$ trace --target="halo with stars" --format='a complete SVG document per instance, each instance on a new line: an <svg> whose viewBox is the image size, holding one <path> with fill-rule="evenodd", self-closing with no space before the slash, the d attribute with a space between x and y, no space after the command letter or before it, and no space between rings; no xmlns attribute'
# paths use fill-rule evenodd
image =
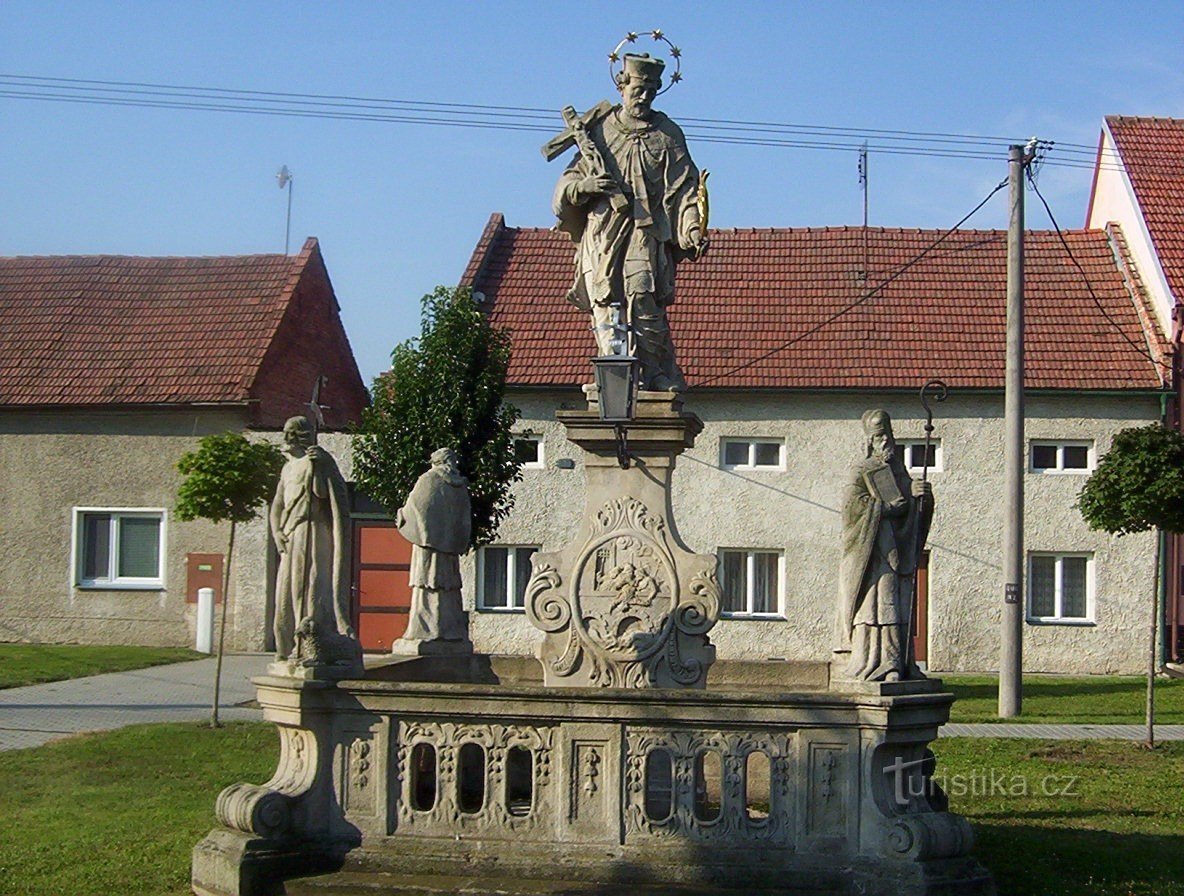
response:
<svg viewBox="0 0 1184 896"><path fill-rule="evenodd" d="M635 43L640 36L649 36L653 41L664 43L668 48L668 55L674 60L675 70L671 73L667 85L656 94L661 95L682 80L681 69L681 49L672 43L661 29L654 29L650 31L636 32L628 32L608 56L611 77L615 86L617 82L617 66L619 62L623 71L622 50L628 44Z"/></svg>

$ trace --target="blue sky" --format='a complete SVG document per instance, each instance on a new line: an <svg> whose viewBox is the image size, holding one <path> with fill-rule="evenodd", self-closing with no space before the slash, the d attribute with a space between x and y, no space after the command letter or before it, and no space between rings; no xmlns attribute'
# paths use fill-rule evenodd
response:
<svg viewBox="0 0 1184 896"><path fill-rule="evenodd" d="M1095 145L1103 114L1184 116L1184 6L1176 2L812 3L256 2L43 3L7 0L0 49L0 72L8 74L558 109L569 103L581 109L613 94L604 57L626 31L663 28L682 49L685 80L656 102L670 116L981 135ZM544 162L541 133L75 104L0 97L0 254L245 254L283 250L285 198L273 178L282 163L294 171L293 249L308 235L319 236L358 362L367 381L383 369L392 346L418 332L418 298L440 283L455 283L491 211L504 211L510 226L551 226L550 193L563 161ZM694 159L712 171L712 227L823 226L862 222L856 152L697 142L691 137ZM997 159L952 159L871 153L870 219L873 225L943 228L959 220L1006 174L1006 139L1000 139ZM1090 182L1089 170L1057 165L1055 149L1039 183L1063 227L1082 226ZM1000 193L969 226L1004 227L1006 197ZM1029 226L1049 226L1036 202L1029 202Z"/></svg>

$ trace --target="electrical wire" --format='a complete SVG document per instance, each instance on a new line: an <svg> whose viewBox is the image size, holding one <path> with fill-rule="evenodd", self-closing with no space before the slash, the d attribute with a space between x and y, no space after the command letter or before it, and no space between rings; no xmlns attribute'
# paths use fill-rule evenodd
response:
<svg viewBox="0 0 1184 896"><path fill-rule="evenodd" d="M988 203L991 198L1008 185L1009 181L1006 177L1001 181L972 209L955 224L946 230L934 241L883 280L860 297L832 314L824 320L781 344L752 359L723 372L700 380L689 386L687 391L692 391L756 365L806 339L833 323L840 318L866 303L879 294L892 283L936 249L948 238Z"/></svg>
<svg viewBox="0 0 1184 896"><path fill-rule="evenodd" d="M65 102L116 106L267 115L284 117L400 123L542 133L554 133L554 111L536 107L374 98L344 94L310 94L111 80L58 78L0 73L0 98ZM858 152L867 141L869 150L881 154L936 158L998 160L1001 146L1025 142L1009 138L950 132L844 127L730 119L683 118L688 135L701 142L783 148ZM1047 164L1067 168L1121 170L1119 155L1082 144L1055 143L1055 156ZM1145 168L1158 163L1184 175L1184 161L1171 154L1142 153L1140 159Z"/></svg>
<svg viewBox="0 0 1184 896"><path fill-rule="evenodd" d="M1103 316L1115 329L1132 349L1147 359L1158 368L1167 371L1171 371L1171 366L1155 356L1149 348L1134 341L1106 309L1096 293L1088 275L1074 254L1053 214L1049 205L1037 186L1036 179L1028 173L1028 182L1040 200L1066 254L1079 273L1093 301Z"/></svg>

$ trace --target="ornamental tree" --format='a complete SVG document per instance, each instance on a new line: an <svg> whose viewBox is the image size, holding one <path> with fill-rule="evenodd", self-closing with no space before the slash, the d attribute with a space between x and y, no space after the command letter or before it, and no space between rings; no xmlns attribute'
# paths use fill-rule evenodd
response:
<svg viewBox="0 0 1184 896"><path fill-rule="evenodd" d="M1110 450L1101 459L1079 495L1078 506L1089 527L1119 536L1156 529L1176 533L1184 532L1184 434L1156 424L1141 427L1124 429L1115 436ZM1160 543L1157 539L1150 633L1146 709L1147 746L1154 746L1154 679L1156 671L1156 650L1159 613Z"/></svg>
<svg viewBox="0 0 1184 896"><path fill-rule="evenodd" d="M1156 424L1125 429L1115 435L1112 445L1084 486L1078 500L1078 505L1089 527L1118 535L1148 531L1156 528L1170 532L1184 532L1184 435Z"/></svg>
<svg viewBox="0 0 1184 896"><path fill-rule="evenodd" d="M230 528L222 591L223 606L218 644L211 726L219 727L218 710L231 564L237 523L252 521L275 492L284 460L282 452L271 444L250 442L241 433L227 433L202 437L197 451L184 454L176 466L185 478L178 491L176 514L182 520L189 521L200 518L218 524L229 520Z"/></svg>
<svg viewBox="0 0 1184 896"><path fill-rule="evenodd" d="M469 479L473 518L473 544L488 544L514 504L509 486L521 477L511 428L518 418L518 410L503 400L510 355L509 333L492 328L467 289L440 287L422 299L421 336L397 345L391 356L391 369L375 379L371 406L366 410L354 440L354 474L361 489L391 511L402 506L419 476L429 468L431 453L446 446L456 450L462 472Z"/></svg>

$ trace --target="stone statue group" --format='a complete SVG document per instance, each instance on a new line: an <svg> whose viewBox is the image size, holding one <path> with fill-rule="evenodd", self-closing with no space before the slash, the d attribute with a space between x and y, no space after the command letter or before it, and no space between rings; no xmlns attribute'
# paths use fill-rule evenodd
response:
<svg viewBox="0 0 1184 896"><path fill-rule="evenodd" d="M567 129L542 148L549 160L574 145L579 151L558 181L553 204L559 227L576 242L574 282L566 298L590 315L600 354L632 353L641 363L641 389L682 392L687 385L676 360L666 310L673 301L676 262L702 257L706 249L706 175L695 166L679 126L651 106L662 85L664 62L644 54L626 54L616 81L621 103L601 103L581 116L565 109ZM935 507L929 483L909 477L886 411L873 409L862 416L866 453L849 475L841 499L842 551L836 635L837 675L851 679L890 682L922 676L911 657L913 598L917 567ZM347 675L361 670L361 657L350 614L350 523L345 483L334 459L318 445L308 419L296 416L283 428L288 457L270 512L271 529L278 555L275 628L278 661L290 669L313 668L327 674ZM472 652L467 617L462 608L459 557L471 547L471 508L468 486L452 449L438 449L397 515L398 530L413 544L411 571L412 603L408 630L391 650L408 654Z"/></svg>
<svg viewBox="0 0 1184 896"><path fill-rule="evenodd" d="M316 443L315 431L305 416L291 418L284 427L284 444L288 455L270 510L270 528L279 559L276 584L275 634L277 670L337 677L361 673L361 649L351 622L350 597L351 528L346 483L333 457ZM431 467L419 478L396 518L398 529L413 544L410 577L412 603L407 631L391 650L397 653L471 653L466 616L461 603L460 556L470 548L471 506L467 480L460 472L456 452L446 447L431 454Z"/></svg>

